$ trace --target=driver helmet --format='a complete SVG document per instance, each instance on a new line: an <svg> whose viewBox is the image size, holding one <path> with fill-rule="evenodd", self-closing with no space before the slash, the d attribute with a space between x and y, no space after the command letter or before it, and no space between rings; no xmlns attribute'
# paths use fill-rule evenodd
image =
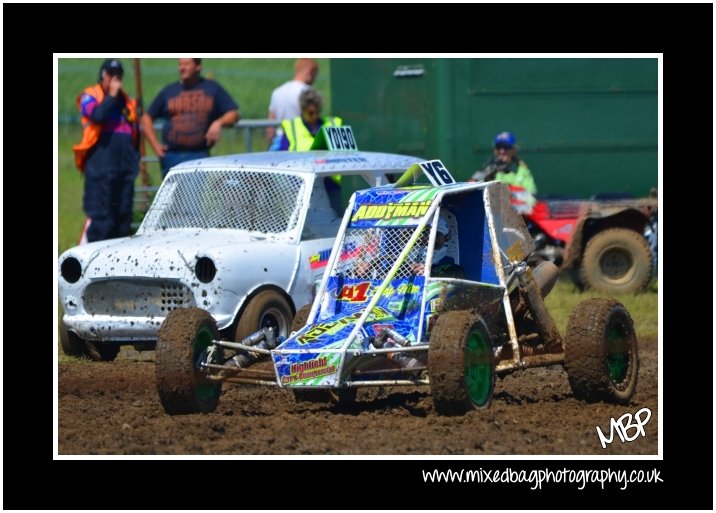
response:
<svg viewBox="0 0 716 513"><path fill-rule="evenodd" d="M433 251L433 264L437 264L444 258L447 256L448 250L447 241L449 240L450 234L449 224L442 214L439 217L437 227L437 232L441 233L445 238L445 243L439 247L436 245Z"/></svg>

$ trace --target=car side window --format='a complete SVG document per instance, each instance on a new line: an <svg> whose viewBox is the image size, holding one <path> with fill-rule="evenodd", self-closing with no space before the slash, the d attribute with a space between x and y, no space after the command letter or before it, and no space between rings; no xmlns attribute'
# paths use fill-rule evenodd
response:
<svg viewBox="0 0 716 513"><path fill-rule="evenodd" d="M316 176L314 182L301 238L303 240L310 240L324 238L332 238L336 236L342 220L342 212L338 213L331 206L329 197L324 184L324 178L320 176Z"/></svg>

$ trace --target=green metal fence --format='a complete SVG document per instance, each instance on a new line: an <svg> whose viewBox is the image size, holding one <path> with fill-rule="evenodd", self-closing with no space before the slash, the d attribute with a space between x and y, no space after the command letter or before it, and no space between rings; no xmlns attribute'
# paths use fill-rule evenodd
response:
<svg viewBox="0 0 716 513"><path fill-rule="evenodd" d="M521 156L533 171L540 194L560 194L586 196L601 192L626 192L637 196L646 195L650 188L657 185L658 97L657 59L578 58L462 59L439 58L419 59L388 58L384 59L331 59L331 83L333 112L353 127L361 149L412 154L428 159L441 158L459 179L467 179L490 156L492 141L496 133L507 130L516 134Z"/></svg>

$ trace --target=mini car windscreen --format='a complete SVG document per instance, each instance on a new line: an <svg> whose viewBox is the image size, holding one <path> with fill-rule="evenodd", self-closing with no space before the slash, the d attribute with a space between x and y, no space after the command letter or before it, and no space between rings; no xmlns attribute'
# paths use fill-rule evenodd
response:
<svg viewBox="0 0 716 513"><path fill-rule="evenodd" d="M142 224L140 230L145 232L178 228L207 228L232 229L275 234L289 232L295 228L300 219L299 213L304 199L305 179L296 175L245 170L197 170L187 173L172 173L167 176Z"/></svg>

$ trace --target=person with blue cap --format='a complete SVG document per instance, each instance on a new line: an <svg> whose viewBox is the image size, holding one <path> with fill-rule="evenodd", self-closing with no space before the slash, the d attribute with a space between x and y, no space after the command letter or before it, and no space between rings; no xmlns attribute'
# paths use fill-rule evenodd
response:
<svg viewBox="0 0 716 513"><path fill-rule="evenodd" d="M533 176L526 163L517 156L516 138L511 132L505 131L497 134L494 140L493 156L485 162L482 169L473 174L471 181L499 181L524 189L531 198L527 203L534 203L534 196L537 190ZM531 208L532 204L527 206Z"/></svg>

